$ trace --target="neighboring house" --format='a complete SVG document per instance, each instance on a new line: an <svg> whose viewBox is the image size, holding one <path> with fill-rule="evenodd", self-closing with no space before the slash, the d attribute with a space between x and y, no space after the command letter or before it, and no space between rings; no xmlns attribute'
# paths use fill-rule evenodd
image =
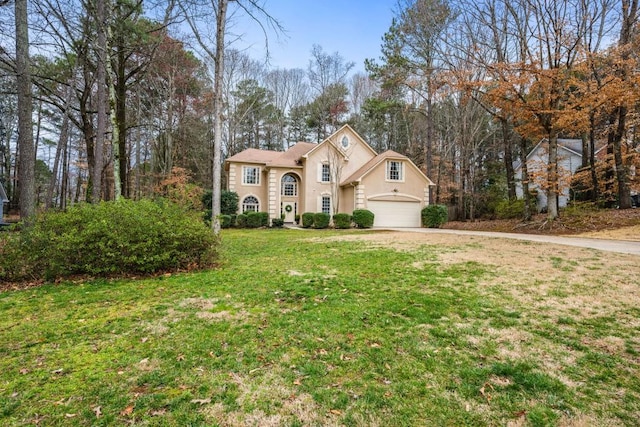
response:
<svg viewBox="0 0 640 427"><path fill-rule="evenodd" d="M578 139L564 139L558 138L558 165L559 183L561 192L558 196L558 207L566 207L570 197L569 186L571 178L575 171L582 166L582 140ZM530 152L526 158L528 172L530 177L529 184L530 191L537 190L537 204L538 210L542 210L547 207L547 196L544 189L547 177L548 151L548 140L543 138ZM522 175L522 161L514 169L517 182L516 191L518 199L523 197L521 181Z"/></svg>
<svg viewBox="0 0 640 427"><path fill-rule="evenodd" d="M3 212L4 204L9 202L9 200L7 196L4 188L1 182L0 185L0 224L4 224L3 216L4 216Z"/></svg>
<svg viewBox="0 0 640 427"><path fill-rule="evenodd" d="M429 186L433 184L408 157L392 151L377 154L350 126L346 125L319 144L300 142L284 152L248 149L228 158L225 163L228 190L236 192L239 197L239 211L267 211L271 219L284 216L285 222L294 222L295 216L306 212L351 213L356 209L367 209L375 213L374 226L420 227L420 211L429 204Z"/></svg>

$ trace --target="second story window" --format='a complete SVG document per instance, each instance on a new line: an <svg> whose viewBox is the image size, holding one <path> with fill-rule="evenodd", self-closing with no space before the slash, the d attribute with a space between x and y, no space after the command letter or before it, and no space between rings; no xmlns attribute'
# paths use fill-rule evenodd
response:
<svg viewBox="0 0 640 427"><path fill-rule="evenodd" d="M321 174L321 182L330 182L330 165L328 164L322 164L321 167L322 167Z"/></svg>
<svg viewBox="0 0 640 427"><path fill-rule="evenodd" d="M402 162L398 161L387 161L387 168L386 179L392 181L401 181L404 179L403 174L403 166Z"/></svg>
<svg viewBox="0 0 640 427"><path fill-rule="evenodd" d="M243 184L248 185L260 185L260 167L255 167L243 166Z"/></svg>

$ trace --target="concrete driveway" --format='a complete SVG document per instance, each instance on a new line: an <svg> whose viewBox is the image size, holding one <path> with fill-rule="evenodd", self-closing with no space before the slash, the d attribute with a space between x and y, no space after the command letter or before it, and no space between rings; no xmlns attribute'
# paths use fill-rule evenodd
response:
<svg viewBox="0 0 640 427"><path fill-rule="evenodd" d="M381 229L404 232L412 232L430 234L444 234L467 235L482 236L490 238L502 238L522 240L588 248L612 252L636 255L640 256L640 242L631 241L613 240L586 238L566 236L556 236L510 233L475 231L444 229L416 228L386 228L376 228Z"/></svg>

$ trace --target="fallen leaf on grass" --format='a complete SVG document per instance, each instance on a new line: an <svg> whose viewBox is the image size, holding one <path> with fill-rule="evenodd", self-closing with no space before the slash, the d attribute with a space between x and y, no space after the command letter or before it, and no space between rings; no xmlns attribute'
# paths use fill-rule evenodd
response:
<svg viewBox="0 0 640 427"><path fill-rule="evenodd" d="M482 396L485 397L488 403L490 402L492 398L490 393L485 390L485 386L486 388L488 386L493 392L494 388L492 384L487 382L481 387L479 391Z"/></svg>
<svg viewBox="0 0 640 427"><path fill-rule="evenodd" d="M134 407L133 405L129 405L122 411L120 413L121 416L129 416L133 413Z"/></svg>
<svg viewBox="0 0 640 427"><path fill-rule="evenodd" d="M206 398L204 399L194 399L190 401L192 403L199 404L201 405L211 403L211 399L210 398Z"/></svg>
<svg viewBox="0 0 640 427"><path fill-rule="evenodd" d="M102 415L101 407L99 406L97 406L93 408L92 409L97 418L100 418Z"/></svg>
<svg viewBox="0 0 640 427"><path fill-rule="evenodd" d="M23 375L25 375L29 373L29 370L25 368L23 368L19 370L19 373Z"/></svg>
<svg viewBox="0 0 640 427"><path fill-rule="evenodd" d="M161 416L166 414L167 410L165 409L161 409L157 410L151 411L150 415L153 416Z"/></svg>
<svg viewBox="0 0 640 427"><path fill-rule="evenodd" d="M65 416L65 418L73 418L77 416L77 414L73 413L74 414L66 413Z"/></svg>
<svg viewBox="0 0 640 427"><path fill-rule="evenodd" d="M185 360L185 356L182 354L177 356L177 361L183 361Z"/></svg>

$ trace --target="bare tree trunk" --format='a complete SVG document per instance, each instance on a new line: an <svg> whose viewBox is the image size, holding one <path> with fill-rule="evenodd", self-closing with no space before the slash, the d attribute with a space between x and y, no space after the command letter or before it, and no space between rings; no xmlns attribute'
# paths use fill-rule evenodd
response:
<svg viewBox="0 0 640 427"><path fill-rule="evenodd" d="M520 150L523 158L521 170L521 179L522 185L523 197L525 204L523 216L523 221L530 221L531 219L533 210L531 204L531 197L529 187L529 177L527 161L526 157L529 151L529 146L527 138L520 138Z"/></svg>
<svg viewBox="0 0 640 427"><path fill-rule="evenodd" d="M32 118L32 97L30 63L27 0L15 0L16 55L17 94L18 110L18 144L19 156L18 160L19 176L19 193L20 215L21 219L25 219L35 214L35 148L33 139Z"/></svg>
<svg viewBox="0 0 640 427"><path fill-rule="evenodd" d="M212 228L216 236L220 234L221 193L222 151L222 90L224 66L224 41L228 0L219 0L216 21L216 43L214 77L214 136L213 159L213 177L212 200Z"/></svg>
<svg viewBox="0 0 640 427"><path fill-rule="evenodd" d="M53 196L57 181L59 167L61 156L67 152L62 148L68 143L69 131L69 122L70 106L74 88L73 83L70 84L65 102L63 121L62 121L59 139L57 146L53 168L47 192L45 203L46 209L50 209L53 204ZM59 196L64 197L64 193L61 191Z"/></svg>
<svg viewBox="0 0 640 427"><path fill-rule="evenodd" d="M558 178L558 149L557 151L558 138L557 133L554 132L549 134L548 139L548 153L547 176L547 188L546 192L547 200L547 216L549 220L553 220L557 218L559 213L558 208L559 185Z"/></svg>
<svg viewBox="0 0 640 427"><path fill-rule="evenodd" d="M94 155L95 163L92 180L92 202L97 203L101 200L102 181L102 177L104 165L104 150L107 121L106 103L107 101L106 86L106 63L109 61L107 49L105 21L106 17L106 10L105 0L97 0L96 8L97 34L98 43L97 48L98 60L96 74L97 116L97 125L96 136L94 146Z"/></svg>
<svg viewBox="0 0 640 427"><path fill-rule="evenodd" d="M512 146L511 133L508 120L505 118L499 118L502 126L504 157L505 168L506 172L508 195L509 200L512 201L516 199L515 173L513 163L513 151Z"/></svg>

